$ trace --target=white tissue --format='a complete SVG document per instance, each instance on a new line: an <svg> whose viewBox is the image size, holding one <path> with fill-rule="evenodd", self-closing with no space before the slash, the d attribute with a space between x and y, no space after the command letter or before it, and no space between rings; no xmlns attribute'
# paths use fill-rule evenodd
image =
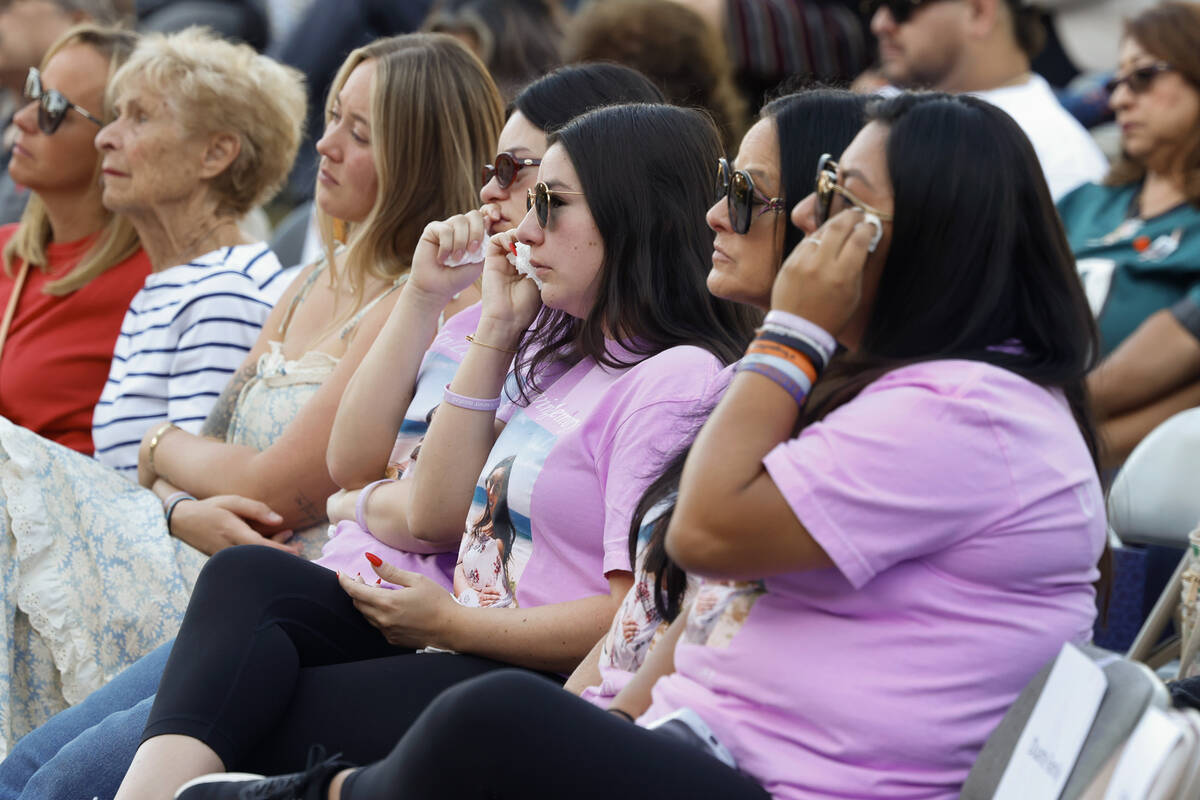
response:
<svg viewBox="0 0 1200 800"><path fill-rule="evenodd" d="M516 255L508 253L507 258L519 273L532 280L540 291L544 283L537 275L530 262L530 257L531 249L529 245L519 242L515 242Z"/></svg>
<svg viewBox="0 0 1200 800"><path fill-rule="evenodd" d="M475 250L466 249L461 257L456 259L451 255L442 261L443 266L450 267L458 267L470 264L477 264L484 261L484 241L475 242Z"/></svg>

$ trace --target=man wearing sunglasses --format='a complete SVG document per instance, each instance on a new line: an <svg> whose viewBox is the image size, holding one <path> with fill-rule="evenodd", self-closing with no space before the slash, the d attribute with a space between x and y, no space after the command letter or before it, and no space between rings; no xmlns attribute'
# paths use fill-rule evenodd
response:
<svg viewBox="0 0 1200 800"><path fill-rule="evenodd" d="M881 70L888 81L901 88L926 88L949 92L968 92L999 106L1018 122L1034 146L1055 200L1082 183L1102 179L1108 162L1085 129L1060 105L1046 81L1031 71L1031 60L1044 43L1045 31L1031 0L867 0L865 7L871 14L871 29L878 39Z"/></svg>

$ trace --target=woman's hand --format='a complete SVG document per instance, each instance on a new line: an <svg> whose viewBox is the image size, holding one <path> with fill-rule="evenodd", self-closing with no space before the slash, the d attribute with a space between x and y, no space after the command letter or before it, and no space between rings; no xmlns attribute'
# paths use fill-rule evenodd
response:
<svg viewBox="0 0 1200 800"><path fill-rule="evenodd" d="M517 240L515 229L493 235L488 241L483 277L483 291L481 329L485 320L488 331L498 331L512 340L502 342L489 340L489 344L500 346L515 346L520 336L533 322L542 306L540 292L535 283L518 272L513 264L509 262L508 256Z"/></svg>
<svg viewBox="0 0 1200 800"><path fill-rule="evenodd" d="M494 207L486 205L479 209L427 224L414 252L408 284L413 290L440 301L443 306L478 279L482 271L485 247L492 218L498 213ZM447 262L458 263L464 259L469 261L459 266L446 266Z"/></svg>
<svg viewBox="0 0 1200 800"><path fill-rule="evenodd" d="M396 646L415 648L430 646L442 646L457 614L461 609L456 600L437 583L417 573L402 570L388 563L381 563L373 568L379 578L400 587L395 590L374 586L344 574L339 574L339 583L369 623L379 629L389 643Z"/></svg>
<svg viewBox="0 0 1200 800"><path fill-rule="evenodd" d="M773 287L771 302L772 309L793 313L821 327L836 337L856 310L861 299L863 271L869 255L868 248L874 234L874 226L864 221L864 213L855 207L838 213L815 232L805 237L785 259Z"/></svg>
<svg viewBox="0 0 1200 800"><path fill-rule="evenodd" d="M329 523L335 525L342 520L355 520L357 499L361 490L348 490L342 489L328 497L326 507L326 513Z"/></svg>
<svg viewBox="0 0 1200 800"><path fill-rule="evenodd" d="M184 500L176 505L170 519L170 533L210 556L225 547L242 544L255 544L268 546L299 555L299 546L286 544L293 534L291 530L278 531L265 536L253 526L269 529L282 523L282 517L262 502L236 495L219 495L201 500Z"/></svg>

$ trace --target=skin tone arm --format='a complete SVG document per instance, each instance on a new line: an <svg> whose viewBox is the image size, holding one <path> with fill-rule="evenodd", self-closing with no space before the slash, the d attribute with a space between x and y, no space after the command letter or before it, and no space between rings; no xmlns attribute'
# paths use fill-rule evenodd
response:
<svg viewBox="0 0 1200 800"><path fill-rule="evenodd" d="M636 719L648 709L651 703L651 689L658 679L675 671L674 662L674 652L679 639L686 627L689 609L685 608L676 618L650 652L630 681L616 696L610 705L610 709L616 709L624 712Z"/></svg>
<svg viewBox="0 0 1200 800"><path fill-rule="evenodd" d="M1200 381L1185 386L1134 411L1110 418L1099 425L1099 433L1102 446L1101 463L1104 468L1114 468L1120 466L1138 444L1156 427L1177 413L1200 405Z"/></svg>
<svg viewBox="0 0 1200 800"><path fill-rule="evenodd" d="M200 497L228 494L239 494L265 503L283 517L282 528L302 528L323 520L325 497L337 490L325 467L325 450L338 402L347 382L381 327L394 300L393 294L376 305L360 324L353 340L330 376L300 411L273 445L261 452L249 447L216 442L175 430L164 433L155 452L153 471L149 469L148 446L151 432L143 441L139 459L139 478L144 486L152 486L154 478L161 478Z"/></svg>
<svg viewBox="0 0 1200 800"><path fill-rule="evenodd" d="M590 686L596 686L602 682L602 677L599 670L599 662L604 643L608 635L607 630L596 642L593 647L570 675L565 683L563 688L572 693L578 695L586 688Z"/></svg>
<svg viewBox="0 0 1200 800"><path fill-rule="evenodd" d="M684 571L714 578L743 580L830 566L830 559L800 522L761 463L764 456L780 443L790 439L800 410L787 391L759 373L737 373L729 389L697 437L682 474L677 505L665 538L668 554ZM855 209L840 213L822 227L818 236L807 237L783 263L772 293L772 307L802 316L836 335L843 329L860 302L863 269L873 228L861 223L862 213Z"/></svg>
<svg viewBox="0 0 1200 800"><path fill-rule="evenodd" d="M460 539L478 477L500 430L494 412L464 409L442 402L431 423L421 448L419 466L412 477L413 487L408 521L410 535L428 542L455 543ZM521 335L530 326L542 304L534 282L524 279L506 259L507 249L515 239L515 231L495 235L489 242L483 277L483 310L474 338L491 346L472 345L458 369L450 387L452 392L471 398L490 399L499 396Z"/></svg>
<svg viewBox="0 0 1200 800"><path fill-rule="evenodd" d="M468 265L453 269L440 268L442 259L477 249L471 246L485 240L487 225L497 211L490 205L476 211L427 226L417 247L410 277L379 335L346 388L335 419L327 453L328 468L337 485L349 489L358 489L383 475L392 446L414 392L417 375L424 353L436 334L439 318L455 296L467 289L480 276L480 265Z"/></svg>
<svg viewBox="0 0 1200 800"><path fill-rule="evenodd" d="M532 608L473 608L459 605L449 593L429 578L383 563L373 568L379 577L405 589L397 591L368 585L341 573L338 581L362 614L394 645L413 647L429 646L482 656L533 669L565 673L575 669L611 623L612 618L632 583L632 573L623 571L608 572L609 594Z"/></svg>
<svg viewBox="0 0 1200 800"><path fill-rule="evenodd" d="M1163 400L1200 378L1200 341L1166 309L1150 316L1088 375L1088 387L1098 419L1106 420L1128 414Z"/></svg>

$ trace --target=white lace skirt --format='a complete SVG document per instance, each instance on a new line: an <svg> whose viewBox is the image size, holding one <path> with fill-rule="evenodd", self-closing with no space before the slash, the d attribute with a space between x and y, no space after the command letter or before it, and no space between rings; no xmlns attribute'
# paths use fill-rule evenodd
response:
<svg viewBox="0 0 1200 800"><path fill-rule="evenodd" d="M45 439L0 417L0 730L0 759L17 739L69 705L79 702L137 659L175 635L205 555L168 535L159 498L94 460ZM306 553L319 553L324 525L303 534Z"/></svg>

